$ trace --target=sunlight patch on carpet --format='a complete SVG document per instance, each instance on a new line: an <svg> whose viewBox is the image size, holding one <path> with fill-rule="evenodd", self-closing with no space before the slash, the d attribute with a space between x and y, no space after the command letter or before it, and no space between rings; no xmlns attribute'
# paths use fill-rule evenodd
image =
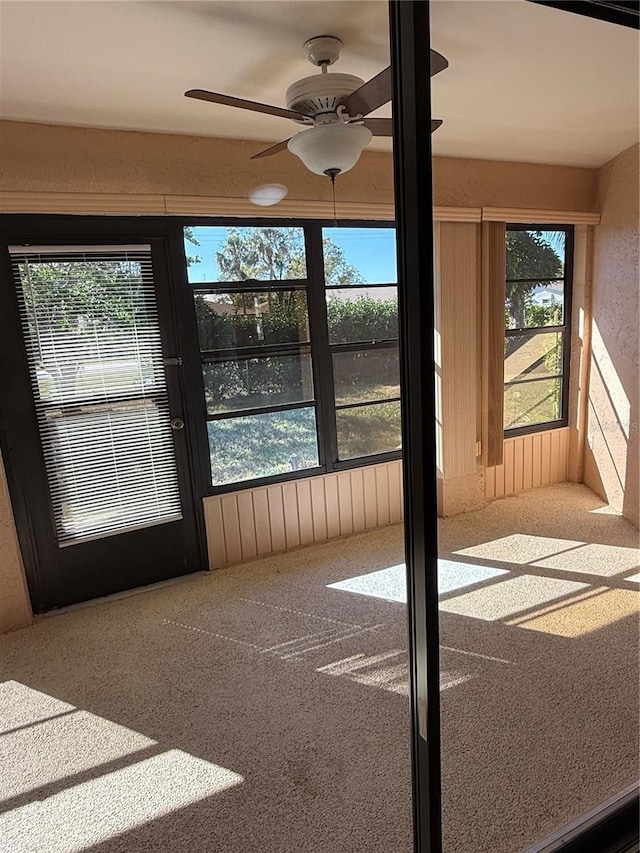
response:
<svg viewBox="0 0 640 853"><path fill-rule="evenodd" d="M488 621L495 621L514 616L532 607L539 606L589 588L586 583L524 575L508 579L487 587L456 596L441 603L440 610L445 612Z"/></svg>
<svg viewBox="0 0 640 853"><path fill-rule="evenodd" d="M133 730L15 681L0 683L0 801L5 811L0 816L0 849L18 853L77 853L224 790L243 783L243 777L232 771L177 749L159 751L158 742ZM157 754L140 756L142 749ZM114 768L113 762L126 765Z"/></svg>
<svg viewBox="0 0 640 853"><path fill-rule="evenodd" d="M4 768L0 778L0 800L7 800L50 785L64 779L126 757L157 745L156 741L128 728L59 700L17 682L6 682L0 686L0 696L2 700L2 733L0 737L0 766Z"/></svg>
<svg viewBox="0 0 640 853"><path fill-rule="evenodd" d="M351 680L360 684L381 688L402 695L408 695L408 685L409 679L407 651L401 649L373 655L357 654L341 660L336 661L316 669L317 672L334 676L346 676Z"/></svg>
<svg viewBox="0 0 640 853"><path fill-rule="evenodd" d="M13 730L17 728L51 718L76 710L75 706L13 680L0 683L0 734Z"/></svg>
<svg viewBox="0 0 640 853"><path fill-rule="evenodd" d="M374 655L357 654L320 667L316 671L327 675L348 677L353 682L386 690L404 696L409 696L408 652L405 648ZM443 668L440 673L440 688L441 692L471 680L473 676L471 672L454 669Z"/></svg>
<svg viewBox="0 0 640 853"><path fill-rule="evenodd" d="M639 550L635 548L596 543L591 543L536 561L533 565L544 568L549 568L566 572L578 572L603 577L611 577L638 567L639 557Z"/></svg>
<svg viewBox="0 0 640 853"><path fill-rule="evenodd" d="M229 770L178 750L170 750L121 769L75 785L42 800L29 803L0 816L0 837L12 853L78 853L220 792L242 783L243 777Z"/></svg>
<svg viewBox="0 0 640 853"><path fill-rule="evenodd" d="M568 551L575 549L587 543L580 541L539 536L526 534L516 533L508 536L492 540L470 547L458 550L454 553L459 555L523 565L531 563Z"/></svg>
<svg viewBox="0 0 640 853"><path fill-rule="evenodd" d="M526 629L566 637L575 638L603 628L627 617L637 617L640 610L640 596L638 592L630 590L599 588L564 602L556 608L550 608L541 614L532 614L512 623Z"/></svg>
<svg viewBox="0 0 640 853"><path fill-rule="evenodd" d="M353 593L405 604L407 600L406 589L406 569L404 563L326 585L327 587ZM444 594L507 574L509 570L441 559L438 563L438 582L439 594Z"/></svg>

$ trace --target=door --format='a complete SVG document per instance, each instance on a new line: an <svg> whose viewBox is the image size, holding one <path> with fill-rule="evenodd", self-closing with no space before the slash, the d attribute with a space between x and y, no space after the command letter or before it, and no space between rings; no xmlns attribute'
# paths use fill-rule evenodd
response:
<svg viewBox="0 0 640 853"><path fill-rule="evenodd" d="M25 511L16 513L21 543L28 542L25 559L34 610L45 610L160 581L204 568L199 545L196 507L189 473L187 437L181 391L181 362L173 318L165 240L157 237L133 242L84 240L75 244L7 242L14 311L4 318L20 329L19 353L3 351L3 362L17 369L4 377L5 393L4 418L10 446L6 448L15 486Z"/></svg>

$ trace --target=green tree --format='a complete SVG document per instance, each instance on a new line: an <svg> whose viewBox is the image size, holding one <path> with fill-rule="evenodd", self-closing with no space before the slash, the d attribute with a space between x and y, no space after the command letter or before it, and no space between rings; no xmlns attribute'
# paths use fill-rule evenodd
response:
<svg viewBox="0 0 640 853"><path fill-rule="evenodd" d="M267 227L245 228L229 228L226 242L215 255L222 281L240 281L254 279L276 281L286 279L304 279L307 275L304 241L300 229ZM329 238L323 238L325 281L329 285L363 283L363 278L358 269L348 262L341 248Z"/></svg>
<svg viewBox="0 0 640 853"><path fill-rule="evenodd" d="M304 278L304 247L296 229L264 227L260 228L229 228L226 241L220 251L216 252L216 259L222 281L240 281L254 279L275 281L291 278Z"/></svg>
<svg viewBox="0 0 640 853"><path fill-rule="evenodd" d="M563 270L563 263L556 250L545 237L542 231L508 231L506 237L506 276L507 280L506 293L506 324L515 328L525 328L527 319L526 314L532 292L536 286L535 279L542 280L559 277ZM515 282L510 279L534 279L530 282Z"/></svg>
<svg viewBox="0 0 640 853"><path fill-rule="evenodd" d="M143 285L141 265L137 260L96 258L88 255L83 259L69 261L26 259L18 265L25 305L30 341L35 356L39 387L43 399L49 398L55 389L68 393L80 390L77 384L83 365L111 358L126 358L129 352L134 359L138 349L133 326L138 322L145 322L145 299L140 298ZM101 383L121 385L129 375L121 372L116 375L101 374ZM85 374L85 382L91 385L90 374Z"/></svg>
<svg viewBox="0 0 640 853"><path fill-rule="evenodd" d="M220 294L217 301L231 305L233 311L226 314L215 310L210 301L198 295L195 300L201 348L206 349L237 346L248 346L259 343L284 343L308 338L306 297L302 291L275 291L265 294L251 292ZM271 227L230 228L225 242L215 256L221 281L278 281L307 278L306 256L303 237L300 229ZM355 284L364 282L361 273L345 259L343 250L329 238L323 240L325 279L327 284Z"/></svg>
<svg viewBox="0 0 640 853"><path fill-rule="evenodd" d="M195 235L194 230L192 226L188 226L184 228L184 237L185 241L190 243L195 246L201 246ZM186 254L186 262L188 267L201 262L202 258L198 255L190 255Z"/></svg>
<svg viewBox="0 0 640 853"><path fill-rule="evenodd" d="M114 327L133 324L135 310L133 306L138 290L142 285L140 264L134 261L116 260L85 260L69 262L56 261L38 262L26 261L18 265L30 322L37 323L39 329L82 330L95 325Z"/></svg>

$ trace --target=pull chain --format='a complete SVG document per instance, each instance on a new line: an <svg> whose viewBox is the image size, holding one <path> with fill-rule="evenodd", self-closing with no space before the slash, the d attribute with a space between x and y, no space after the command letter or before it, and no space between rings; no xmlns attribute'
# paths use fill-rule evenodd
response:
<svg viewBox="0 0 640 853"><path fill-rule="evenodd" d="M337 215L336 206L335 183L335 179L341 170L336 168L329 168L323 173L330 177L332 184L333 210L334 217L334 226L338 227Z"/></svg>
<svg viewBox="0 0 640 853"><path fill-rule="evenodd" d="M334 227L338 227L337 215L336 206L335 180L335 175L331 175L332 187L333 205Z"/></svg>

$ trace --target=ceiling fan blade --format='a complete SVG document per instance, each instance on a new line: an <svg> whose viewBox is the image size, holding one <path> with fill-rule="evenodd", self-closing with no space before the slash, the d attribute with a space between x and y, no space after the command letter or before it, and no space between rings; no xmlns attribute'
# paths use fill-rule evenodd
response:
<svg viewBox="0 0 640 853"><path fill-rule="evenodd" d="M436 51L432 49L430 51L430 76L432 77L439 73L448 67L449 63L447 59Z"/></svg>
<svg viewBox="0 0 640 853"><path fill-rule="evenodd" d="M392 119L388 118L373 118L369 119L366 119L361 123L370 130L374 136L382 136L393 137L393 132ZM431 134L442 125L443 121L439 119L431 120Z"/></svg>
<svg viewBox="0 0 640 853"><path fill-rule="evenodd" d="M280 107L247 100L223 94L216 93L205 90L197 89L193 89L184 93L186 97L210 102L244 109L257 112L293 119L300 120L305 118L304 114Z"/></svg>
<svg viewBox="0 0 640 853"><path fill-rule="evenodd" d="M341 104L351 116L360 115L364 116L391 100L392 94L392 85L391 66L389 66L353 92L344 99Z"/></svg>
<svg viewBox="0 0 640 853"><path fill-rule="evenodd" d="M287 139L259 152L259 153L253 155L250 159L258 159L276 154L281 151L286 149L288 145L289 139Z"/></svg>
<svg viewBox="0 0 640 853"><path fill-rule="evenodd" d="M372 132L374 136L380 136L393 137L393 123L391 118L370 118L361 123Z"/></svg>
<svg viewBox="0 0 640 853"><path fill-rule="evenodd" d="M390 65L378 74L349 95L341 102L350 116L361 115L365 116L392 99L392 71ZM446 58L434 50L430 50L430 77L434 76L447 68L449 64ZM384 132L376 135L389 135Z"/></svg>

